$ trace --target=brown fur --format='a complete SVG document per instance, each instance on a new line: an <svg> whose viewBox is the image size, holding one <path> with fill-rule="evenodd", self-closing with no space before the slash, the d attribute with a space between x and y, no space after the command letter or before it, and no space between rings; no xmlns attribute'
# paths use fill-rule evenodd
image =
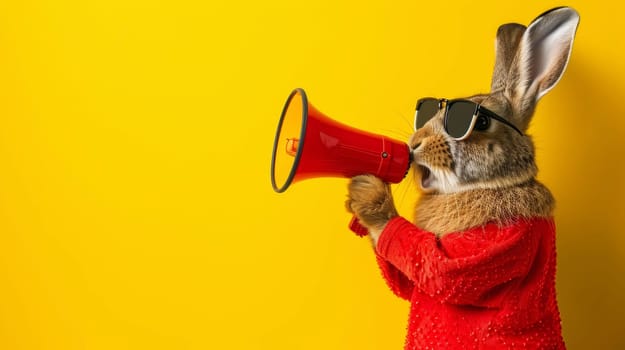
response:
<svg viewBox="0 0 625 350"><path fill-rule="evenodd" d="M541 217L552 217L554 206L554 199L549 190L535 179L524 184L509 188L479 189L450 194L424 194L417 203L415 221L416 225L439 236L492 222L504 225L512 220L520 218Z"/></svg>
<svg viewBox="0 0 625 350"><path fill-rule="evenodd" d="M362 224L371 229L381 231L382 229L391 218L398 215L394 203L390 186L378 178L372 175L361 175L353 178L349 185L349 197L346 203L346 209L352 213L356 213Z"/></svg>
<svg viewBox="0 0 625 350"><path fill-rule="evenodd" d="M505 88L510 71L509 69L512 64L513 56L526 29L526 27L520 24L512 23L501 25L497 32L496 49L496 60L491 87L491 91L497 91Z"/></svg>

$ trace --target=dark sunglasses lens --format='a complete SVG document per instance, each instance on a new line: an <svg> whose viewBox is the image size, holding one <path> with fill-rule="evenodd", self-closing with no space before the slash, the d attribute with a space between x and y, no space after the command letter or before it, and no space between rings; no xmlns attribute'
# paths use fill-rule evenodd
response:
<svg viewBox="0 0 625 350"><path fill-rule="evenodd" d="M439 101L435 99L424 99L419 102L415 116L415 130L420 128L424 126L431 118L435 116L439 109Z"/></svg>
<svg viewBox="0 0 625 350"><path fill-rule="evenodd" d="M451 137L458 138L464 137L470 128L473 116L476 111L476 104L469 101L456 101L448 105L447 120L446 118L445 125L446 131Z"/></svg>

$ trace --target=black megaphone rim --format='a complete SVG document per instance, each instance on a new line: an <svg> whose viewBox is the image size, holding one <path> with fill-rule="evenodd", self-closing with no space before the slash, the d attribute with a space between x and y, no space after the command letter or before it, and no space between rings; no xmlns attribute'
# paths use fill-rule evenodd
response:
<svg viewBox="0 0 625 350"><path fill-rule="evenodd" d="M295 176L301 157L305 142L305 138L308 115L308 100L305 91L301 88L295 88L290 94L283 108L282 113L277 128L274 140L271 165L271 180L273 189L278 193L284 192L291 184ZM292 100L298 93L301 97L302 101L302 123L300 129L298 148L289 174L284 184L280 186L276 183L275 174L275 165L277 153L277 149L280 142L279 138L284 120Z"/></svg>

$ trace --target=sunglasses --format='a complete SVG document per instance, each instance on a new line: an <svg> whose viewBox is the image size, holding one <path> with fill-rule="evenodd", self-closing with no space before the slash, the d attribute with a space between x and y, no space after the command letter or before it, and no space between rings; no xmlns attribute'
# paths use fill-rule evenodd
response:
<svg viewBox="0 0 625 350"><path fill-rule="evenodd" d="M423 98L417 101L414 125L416 131L418 130L437 114L440 109L445 105L444 124L444 128L447 134L456 140L462 140L467 138L474 129L481 131L487 130L490 125L490 120L494 119L510 127L523 136L523 133L515 126L505 119L481 105L472 101L463 99L451 99L453 100L430 98Z"/></svg>

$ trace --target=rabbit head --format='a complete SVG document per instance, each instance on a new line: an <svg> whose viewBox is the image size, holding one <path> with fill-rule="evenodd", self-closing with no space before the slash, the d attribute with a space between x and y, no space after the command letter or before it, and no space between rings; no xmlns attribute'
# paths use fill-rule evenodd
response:
<svg viewBox="0 0 625 350"><path fill-rule="evenodd" d="M492 222L504 222L522 217L551 216L554 205L553 197L547 188L535 180L537 170L533 141L526 133L535 109L537 101L557 84L567 65L579 19L577 12L570 8L563 7L551 10L536 18L528 27L518 24L504 24L498 30L496 38L496 58L490 93L471 96L466 98L494 113L499 119L491 118L488 114L475 116L468 137L456 138L450 136L445 129L445 108L440 108L433 117L418 129L409 141L413 156L416 176L423 193L417 204L416 224L430 231L440 235Z"/></svg>
<svg viewBox="0 0 625 350"><path fill-rule="evenodd" d="M471 96L466 98L486 108L515 126L517 130L506 123L483 116L478 116L477 124L466 139L458 140L448 135L444 126L445 108L441 108L436 115L415 132L409 142L412 150L421 187L425 193L449 194L474 189L505 188L525 183L534 178L537 172L534 156L534 147L530 136L525 134L533 114L537 101L557 84L563 73L568 62L579 17L575 10L563 7L551 10L536 18L528 27L518 24L504 24L498 30L496 38L496 58L490 93Z"/></svg>

